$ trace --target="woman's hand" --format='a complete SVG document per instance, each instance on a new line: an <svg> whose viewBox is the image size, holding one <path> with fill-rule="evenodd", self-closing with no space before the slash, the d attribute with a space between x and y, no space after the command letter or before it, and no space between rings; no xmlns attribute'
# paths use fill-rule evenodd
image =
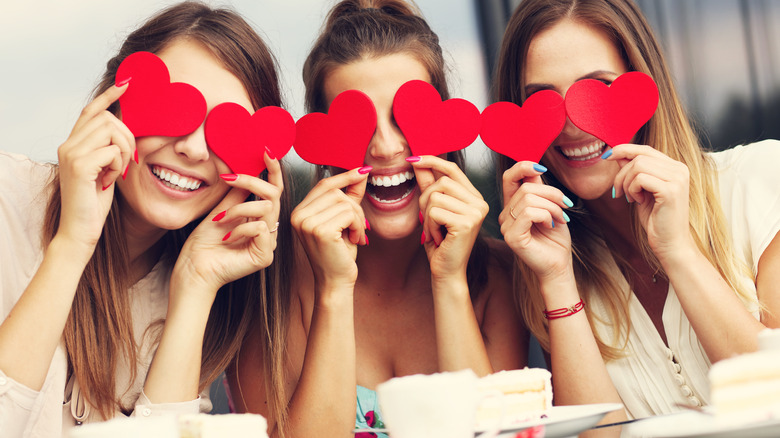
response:
<svg viewBox="0 0 780 438"><path fill-rule="evenodd" d="M357 245L368 243L365 232L366 226L366 219L360 204L365 193L368 172L361 173L361 168L349 171L321 180L295 209L291 216L291 223L303 245L311 265L318 288L323 287L328 288L346 286L351 288L357 280L357 267L356 263Z"/></svg>
<svg viewBox="0 0 780 438"><path fill-rule="evenodd" d="M266 267L273 261L280 209L280 199L283 188L283 178L279 162L265 154L264 158L268 171L268 181L248 175L240 175L234 180L225 180L233 188L198 227L191 234L184 245L174 268L172 284L192 284L203 286L202 290L214 293L222 286ZM249 193L256 195L258 200L244 202Z"/></svg>
<svg viewBox="0 0 780 438"><path fill-rule="evenodd" d="M430 263L432 280L451 278L455 275L461 275L465 278L467 263L473 247L489 208L479 192L459 167L454 163L435 156L422 156L419 161L412 162L417 182L421 192L419 202L423 226L422 240ZM442 232L442 227L446 230L446 234Z"/></svg>
<svg viewBox="0 0 780 438"><path fill-rule="evenodd" d="M636 202L636 208L642 225L646 230L651 248L662 263L666 257L676 251L689 250L696 247L690 232L689 221L689 171L686 165L669 157L652 147L632 144L625 144L614 147L611 155L606 159L617 161L621 168L615 179L614 185L616 197L626 196L628 202Z"/></svg>
<svg viewBox="0 0 780 438"><path fill-rule="evenodd" d="M81 244L91 256L102 232L104 223L111 206L114 194L114 183L118 177L124 174L136 149L134 136L127 127L112 113L106 109L123 94L127 85L111 87L96 98L83 109L68 138L58 149L58 153L62 207L60 222L56 237Z"/></svg>
<svg viewBox="0 0 780 438"><path fill-rule="evenodd" d="M517 256L535 272L540 281L557 277L572 270L571 247L571 239L567 225L568 217L562 209L571 206L571 201L558 189L543 183L540 176L546 169L532 162L526 161L517 163L504 173L502 183L504 208L499 217L500 230L505 241Z"/></svg>

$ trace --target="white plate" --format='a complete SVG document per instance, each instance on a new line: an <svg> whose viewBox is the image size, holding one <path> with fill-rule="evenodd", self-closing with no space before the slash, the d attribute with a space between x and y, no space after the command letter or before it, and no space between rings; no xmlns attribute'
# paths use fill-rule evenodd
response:
<svg viewBox="0 0 780 438"><path fill-rule="evenodd" d="M727 419L709 414L692 411L660 416L639 421L630 425L627 430L629 436L637 438L644 437L673 438L729 438L734 437L747 438L780 437L780 418L772 417L768 414L763 418L735 418Z"/></svg>
<svg viewBox="0 0 780 438"><path fill-rule="evenodd" d="M556 406L545 413L546 417L525 420L501 430L500 433L515 433L536 426L545 425L545 438L562 438L576 435L594 426L608 413L622 408L623 404L615 403L606 403L604 404L596 404L572 406ZM387 429L355 429L355 432L376 432L387 433ZM478 436L486 430L477 430Z"/></svg>

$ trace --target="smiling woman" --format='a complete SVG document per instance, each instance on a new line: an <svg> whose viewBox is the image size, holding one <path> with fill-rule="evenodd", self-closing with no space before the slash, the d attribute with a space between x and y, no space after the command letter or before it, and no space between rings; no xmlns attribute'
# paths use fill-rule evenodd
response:
<svg viewBox="0 0 780 438"><path fill-rule="evenodd" d="M9 436L58 436L74 425L126 415L147 416L158 413L211 411L206 388L231 361L264 292L263 271L273 260L284 178L279 162L266 154L267 182L256 175L238 175L206 145L202 118L185 133L169 136L167 127L136 137L121 118L141 109L124 106L120 115L118 102L128 89L145 87L139 77L117 77L118 66L130 55L142 51L155 53L167 67L172 80L187 83L202 96L208 109L232 101L249 111L281 103L274 61L262 40L242 18L234 12L185 1L158 13L129 35L116 56L109 61L93 101L85 107L67 140L58 148L59 165L43 165L16 154L0 153L1 181L18 189L0 195L3 234L13 236L13 243L2 247L0 281L0 379L0 428Z"/></svg>

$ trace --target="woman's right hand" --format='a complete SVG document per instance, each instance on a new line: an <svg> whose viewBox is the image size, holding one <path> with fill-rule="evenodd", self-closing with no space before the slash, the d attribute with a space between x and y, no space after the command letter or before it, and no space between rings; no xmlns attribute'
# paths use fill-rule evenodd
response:
<svg viewBox="0 0 780 438"><path fill-rule="evenodd" d="M127 86L111 86L83 109L68 138L59 148L58 152L62 206L59 226L56 237L84 245L91 254L102 232L103 226L113 199L115 182L125 171L136 148L134 137L126 125L106 109L123 94Z"/></svg>
<svg viewBox="0 0 780 438"><path fill-rule="evenodd" d="M568 220L563 209L567 207L566 202L571 203L559 189L543 183L540 175L544 172L535 169L533 162L526 161L517 163L504 173L502 183L504 208L499 217L500 230L507 244L519 258L535 272L540 281L557 277L572 270L571 248L571 239L567 224Z"/></svg>
<svg viewBox="0 0 780 438"><path fill-rule="evenodd" d="M353 287L357 279L357 267L356 263L357 245L367 244L365 216L360 204L365 193L368 172L361 174L357 168L349 171L321 180L295 209L291 216L291 223L304 247L312 268L316 282L322 287L329 288L343 286Z"/></svg>

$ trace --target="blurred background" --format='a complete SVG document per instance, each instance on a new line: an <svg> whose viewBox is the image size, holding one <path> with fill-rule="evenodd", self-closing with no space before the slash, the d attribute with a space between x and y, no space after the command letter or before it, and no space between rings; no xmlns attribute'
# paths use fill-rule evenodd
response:
<svg viewBox="0 0 780 438"><path fill-rule="evenodd" d="M0 150L24 154L38 161L56 161L56 149L66 138L106 64L125 36L149 15L174 2L169 0L69 0L4 1L0 15ZM637 0L660 39L680 93L705 146L719 149L767 138L780 138L780 0ZM489 103L490 80L497 50L509 16L520 0L417 0L417 4L441 40L451 70L449 77L452 96L468 99L482 111ZM300 72L305 58L330 7L335 3L330 0L232 0L206 3L231 7L246 17L264 37L279 61L285 105L296 120L303 115L303 86ZM468 172L491 205L493 218L486 223L489 232L496 234L495 216L498 205L490 157L479 140L467 149ZM225 394L218 382L212 389L216 412L227 412ZM287 160L301 177L307 176L310 168L294 155ZM544 366L538 347L533 345L530 366Z"/></svg>

